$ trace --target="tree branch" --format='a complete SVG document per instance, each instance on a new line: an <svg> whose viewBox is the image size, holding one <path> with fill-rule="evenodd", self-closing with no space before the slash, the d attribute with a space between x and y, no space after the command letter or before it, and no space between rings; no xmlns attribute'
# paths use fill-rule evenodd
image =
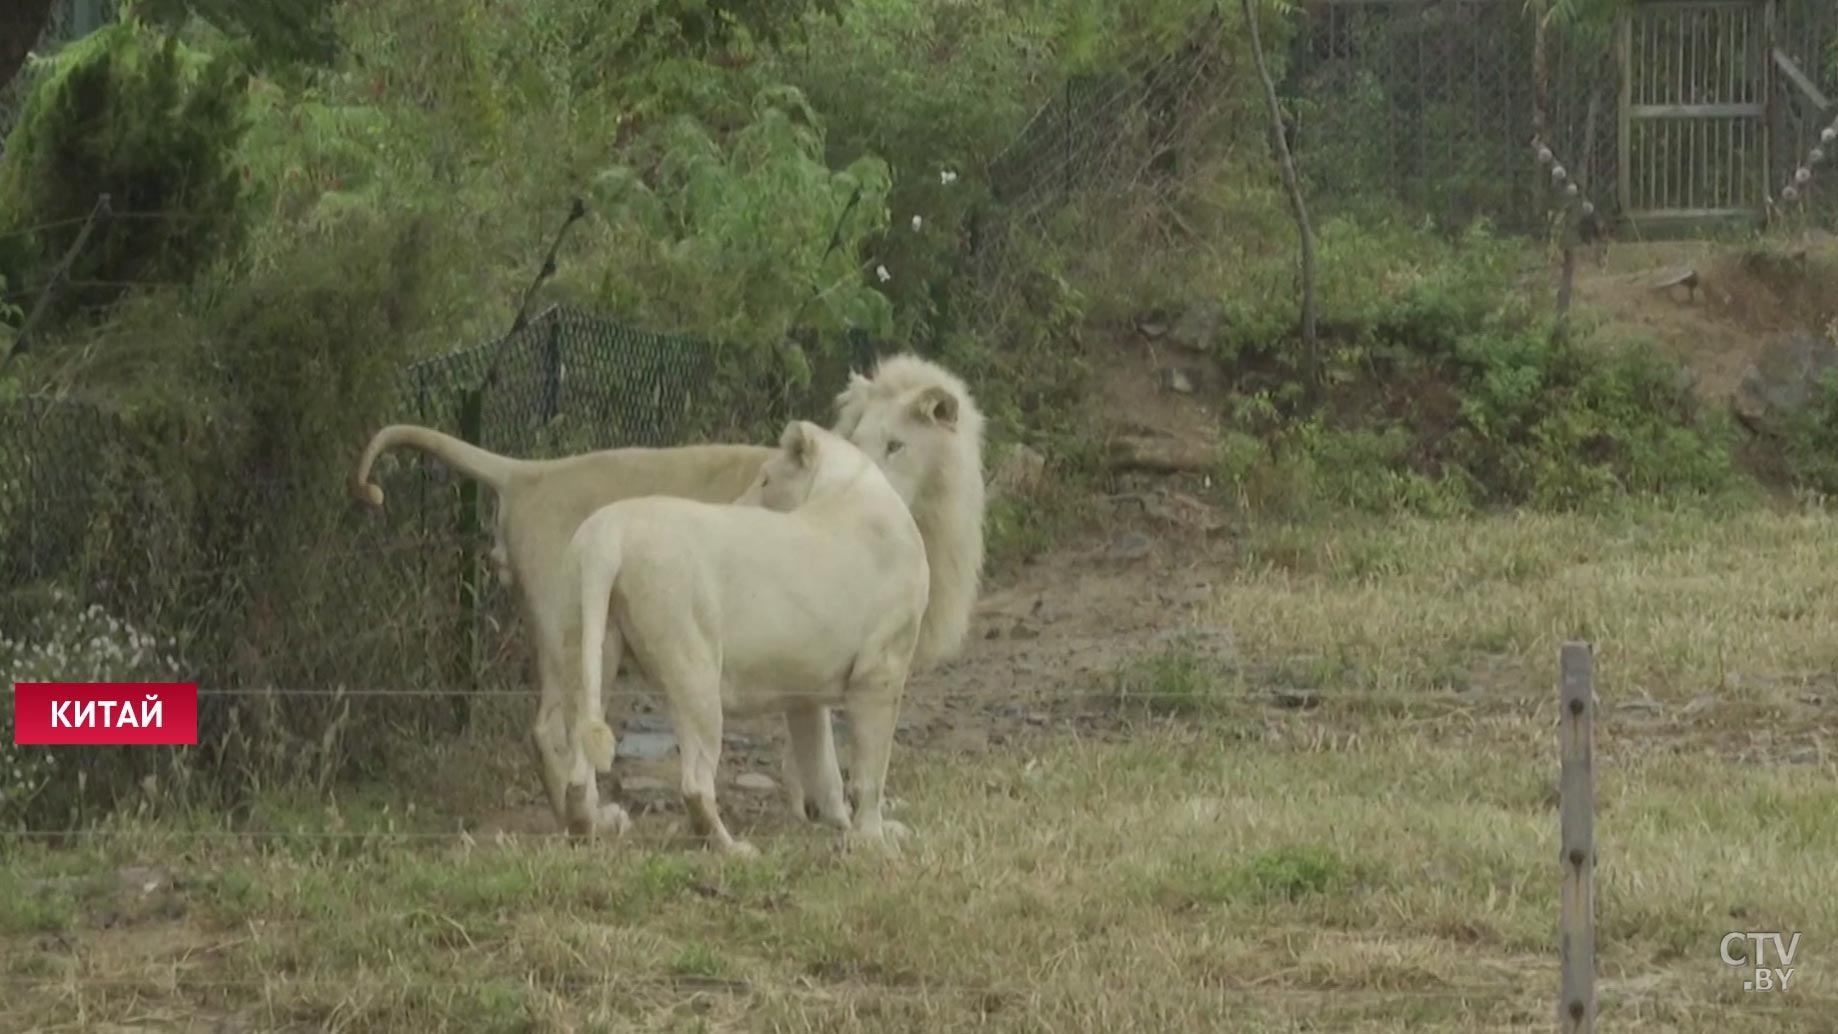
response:
<svg viewBox="0 0 1838 1034"><path fill-rule="evenodd" d="M1302 294L1302 334L1308 386L1311 394L1321 385L1321 363L1317 327L1317 293L1315 251L1312 227L1294 163L1284 131L1281 108L1262 48L1257 19L1252 0L1241 0L1255 63L1269 108L1273 142L1300 235Z"/></svg>

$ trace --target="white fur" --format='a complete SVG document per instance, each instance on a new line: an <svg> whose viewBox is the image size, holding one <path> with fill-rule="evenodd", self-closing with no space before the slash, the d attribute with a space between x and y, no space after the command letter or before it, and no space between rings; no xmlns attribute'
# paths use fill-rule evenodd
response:
<svg viewBox="0 0 1838 1034"><path fill-rule="evenodd" d="M761 505L717 505L660 496L624 500L598 510L581 524L570 541L568 567L579 583L581 679L573 721L577 756L570 787L592 783L592 769L609 770L615 744L601 701L602 663L612 667L628 647L639 669L666 693L678 739L683 796L692 824L719 851L753 854L753 847L730 836L714 803L724 712L740 715L776 710L808 717L816 708L845 707L855 748L853 835L881 843L889 831L881 815L881 797L898 711L926 608L929 579L925 542L907 505L875 464L849 441L805 421L788 425L777 457L767 462L746 499ZM841 797L841 786L806 768L825 796ZM824 760L793 749L801 766Z"/></svg>
<svg viewBox="0 0 1838 1034"><path fill-rule="evenodd" d="M978 592L984 555L985 484L982 469L984 418L964 382L938 365L907 353L882 360L871 379L856 375L836 400L838 416L834 430L864 450L887 474L909 506L927 542L931 569L930 600L914 665L919 672L956 655L962 647ZM891 442L905 443L898 453L887 455Z"/></svg>
<svg viewBox="0 0 1838 1034"><path fill-rule="evenodd" d="M733 445L610 449L542 462L497 455L426 427L393 424L376 432L360 459L352 487L359 500L381 506L383 493L370 479L375 461L390 448L409 447L434 455L450 467L489 485L498 499L490 561L501 582L517 592L520 610L534 638L540 700L528 741L557 822L581 832L618 812L600 810L594 785L568 789L567 687L579 676L563 630L574 621L577 603L563 578L564 549L581 522L596 509L619 500L657 494L724 504L737 499L776 450L763 446ZM837 433L856 441L883 470L909 505L927 545L932 584L918 658L921 666L950 656L960 645L975 601L983 554L982 417L962 380L927 360L904 354L882 361L872 380L857 375L837 399ZM787 718L794 743L785 755L788 796L796 814L805 815L803 783L795 756L798 743L808 739L836 777L823 783L840 782L827 709ZM818 802L824 821L847 823L847 807ZM889 442L897 440L906 446L890 453Z"/></svg>

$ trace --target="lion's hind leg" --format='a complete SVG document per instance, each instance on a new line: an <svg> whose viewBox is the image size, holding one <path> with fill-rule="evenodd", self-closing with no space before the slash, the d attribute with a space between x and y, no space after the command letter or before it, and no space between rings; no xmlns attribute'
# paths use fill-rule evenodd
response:
<svg viewBox="0 0 1838 1034"><path fill-rule="evenodd" d="M789 707L786 712L788 746L785 761L785 777L789 802L795 815L801 818L810 817L806 804L814 804L816 821L841 829L849 829L851 820L851 810L845 796L836 755L829 709L821 706L800 704Z"/></svg>
<svg viewBox="0 0 1838 1034"><path fill-rule="evenodd" d="M725 854L753 856L759 853L750 843L734 838L720 818L716 802L716 781L723 725L719 665L709 656L690 657L689 653L704 653L693 647L686 651L668 651L678 656L660 661L657 679L666 691L678 742L681 767L681 793L691 826L713 849Z"/></svg>
<svg viewBox="0 0 1838 1034"><path fill-rule="evenodd" d="M552 706L548 681L544 685L543 715L535 735L542 758L545 783L560 783L563 792L557 818L571 835L580 836L608 833L618 836L630 828L631 817L616 800L600 802L597 775L599 758L590 757L571 733L589 725L605 730L605 707L601 689L616 673L623 659L624 639L616 623L606 622L599 652L600 666L595 670L585 670L581 665L567 663L575 654L559 636L539 639L554 655L548 666L555 688ZM564 678L582 683L591 678L600 685L575 697L574 705L584 711L568 719L569 700ZM610 769L612 745L605 745L605 761Z"/></svg>
<svg viewBox="0 0 1838 1034"><path fill-rule="evenodd" d="M883 791L896 731L898 712L907 672L890 667L886 670L857 673L848 689L845 704L852 747L851 785L855 800L851 838L889 848L910 832L902 823L882 817Z"/></svg>
<svg viewBox="0 0 1838 1034"><path fill-rule="evenodd" d="M572 752L568 729L566 679L569 665L559 636L552 636L539 629L535 637L537 649L536 663L540 696L536 715L528 739L545 793L557 822L567 829L572 827L569 776Z"/></svg>

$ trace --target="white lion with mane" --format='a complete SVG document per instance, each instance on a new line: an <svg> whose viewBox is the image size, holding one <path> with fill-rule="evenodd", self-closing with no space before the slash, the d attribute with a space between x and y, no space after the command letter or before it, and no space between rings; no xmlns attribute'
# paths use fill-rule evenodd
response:
<svg viewBox="0 0 1838 1034"><path fill-rule="evenodd" d="M852 836L875 842L904 831L881 816L881 792L894 738L897 713L926 611L929 580L925 543L906 503L871 460L847 440L806 421L793 421L749 492L732 506L658 496L618 501L589 515L572 537L567 567L578 584L581 671L573 728L577 752L569 793L583 792L613 761L615 741L601 699L602 663L611 670L628 650L645 676L666 695L679 746L682 796L692 825L716 850L752 855L753 847L731 836L718 814L715 794L724 712L740 716L782 710L789 720L827 720L824 708L844 707L854 748ZM822 741L800 737L787 761L822 806L838 806L844 793L829 759L811 750ZM630 818L610 803L601 821L623 832Z"/></svg>
<svg viewBox="0 0 1838 1034"><path fill-rule="evenodd" d="M592 781L582 792L568 793L572 749L567 732L567 689L578 677L578 660L564 633L578 615L572 593L564 591L564 551L578 525L596 509L622 499L656 494L726 504L745 492L775 448L724 444L661 448L620 448L542 461L504 457L419 425L391 425L376 432L359 459L352 488L360 500L380 507L384 494L370 479L374 463L391 448L412 447L441 459L446 465L491 487L498 500L491 560L501 582L516 592L520 610L534 638L540 701L528 740L556 821L575 832L587 832L601 813ZM925 541L932 585L915 659L915 672L949 658L960 649L976 598L983 557L984 486L981 461L984 419L964 383L947 369L912 355L896 355L881 361L870 378L854 375L837 400L837 432L863 449L906 501ZM795 813L805 816L807 799L795 759L801 748L826 759L825 785L841 785L827 708L788 712L790 747L785 754L786 792ZM831 825L849 825L847 801L815 800L817 818Z"/></svg>

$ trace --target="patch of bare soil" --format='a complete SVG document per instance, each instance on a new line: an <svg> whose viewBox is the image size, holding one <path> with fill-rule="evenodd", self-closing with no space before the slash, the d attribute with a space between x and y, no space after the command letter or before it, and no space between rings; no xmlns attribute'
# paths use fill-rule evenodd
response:
<svg viewBox="0 0 1838 1034"><path fill-rule="evenodd" d="M1114 675L1125 662L1180 633L1199 643L1230 638L1204 626L1203 610L1215 591L1224 552L1199 535L1183 534L1168 521L1141 516L1121 536L1138 535L1149 543L1143 552L1118 549L1118 536L1101 534L995 577L983 593L961 656L911 680L902 707L896 749L974 756L1044 737L1073 735L1110 741L1128 736L1126 716L1113 705ZM787 826L782 794L777 788L784 740L782 721L772 716L729 720L724 727L721 808L737 829L781 831ZM678 759L673 751L659 758L619 757L613 775L601 776L602 795L618 795L641 824L647 815L682 817ZM533 785L472 830L479 843L551 834L556 829L546 805ZM624 712L624 733L666 731L671 727L656 696L624 677L618 687ZM847 766L847 738L839 723L838 751Z"/></svg>
<svg viewBox="0 0 1838 1034"><path fill-rule="evenodd" d="M1792 333L1828 334L1838 315L1838 279L1831 272L1838 259L1838 237L1813 233L1791 244L1762 249L1742 249L1706 242L1633 242L1613 244L1603 252L1600 266L1588 252L1579 256L1575 295L1578 313L1599 317L1611 336L1649 338L1682 361L1696 373L1701 396L1720 405L1732 396L1749 364L1769 341Z"/></svg>

